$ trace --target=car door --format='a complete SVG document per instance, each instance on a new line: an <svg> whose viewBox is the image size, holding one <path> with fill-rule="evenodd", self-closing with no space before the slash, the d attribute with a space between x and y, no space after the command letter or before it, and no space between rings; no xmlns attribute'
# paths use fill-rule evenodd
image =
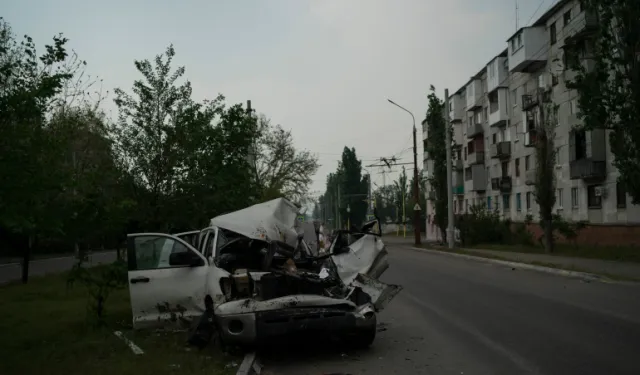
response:
<svg viewBox="0 0 640 375"><path fill-rule="evenodd" d="M128 273L130 297L133 320L133 327L137 329L155 326L161 326L178 322L182 317L186 318L199 315L204 311L204 297L207 291L207 280L210 267L205 257L185 241L175 236L159 233L140 233L128 235Z"/></svg>

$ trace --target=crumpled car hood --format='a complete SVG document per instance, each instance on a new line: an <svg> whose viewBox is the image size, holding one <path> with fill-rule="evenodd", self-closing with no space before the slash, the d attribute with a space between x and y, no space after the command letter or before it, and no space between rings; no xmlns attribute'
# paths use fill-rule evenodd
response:
<svg viewBox="0 0 640 375"><path fill-rule="evenodd" d="M218 216L212 219L210 223L213 226L232 231L252 239L267 241L281 241L293 247L297 244L297 232L294 227L299 209L289 200L282 198L278 198L273 200L258 204L230 213Z"/></svg>

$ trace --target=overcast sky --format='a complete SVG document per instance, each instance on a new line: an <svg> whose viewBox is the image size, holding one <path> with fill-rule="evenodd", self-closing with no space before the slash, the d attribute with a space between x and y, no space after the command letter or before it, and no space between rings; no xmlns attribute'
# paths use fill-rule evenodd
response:
<svg viewBox="0 0 640 375"><path fill-rule="evenodd" d="M385 101L388 97L415 113L419 133L419 166L422 162L420 123L426 112L428 88L432 83L441 97L446 87L454 92L506 46L506 40L515 30L515 0L158 0L2 0L1 15L11 24L16 35L29 34L40 45L47 43L54 34L62 32L70 40L69 44L88 64L88 73L104 79L104 88L112 92L115 87L129 90L134 80L139 78L133 64L134 59L151 59L173 42L176 52L175 63L186 67L186 76L193 83L195 99L213 98L219 93L226 95L228 104L251 100L254 108L292 131L297 147L317 153L322 165L311 188L316 193L323 191L327 174L334 171L344 145L354 147L365 166L381 156L396 156L407 162L411 161L411 116ZM520 27L545 12L556 0L519 0ZM371 169L377 184L383 183L378 169ZM110 99L105 108L113 112L114 106Z"/></svg>

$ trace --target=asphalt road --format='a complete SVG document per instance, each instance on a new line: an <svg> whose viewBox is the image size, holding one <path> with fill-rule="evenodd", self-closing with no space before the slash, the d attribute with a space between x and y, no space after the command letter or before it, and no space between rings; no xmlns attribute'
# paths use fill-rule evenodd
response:
<svg viewBox="0 0 640 375"><path fill-rule="evenodd" d="M69 270L77 262L75 257L65 257L53 258L30 261L30 268L29 272L30 276L41 276L52 273L59 273ZM17 263L0 264L0 284L21 279L21 264ZM116 260L116 251L109 252L100 252L92 253L89 257L88 264L99 264L112 262Z"/></svg>
<svg viewBox="0 0 640 375"><path fill-rule="evenodd" d="M419 252L396 245L390 245L391 267L382 277L383 281L404 285L404 291L379 315L380 331L372 347L364 351L346 352L325 348L308 348L301 352L261 355L266 374L421 374L563 374L597 375L606 374L640 374L640 285L592 283L531 271L517 270L487 263Z"/></svg>

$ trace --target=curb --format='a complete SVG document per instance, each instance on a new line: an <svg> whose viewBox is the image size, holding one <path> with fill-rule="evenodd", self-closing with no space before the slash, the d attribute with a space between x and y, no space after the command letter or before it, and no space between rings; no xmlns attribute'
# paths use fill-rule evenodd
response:
<svg viewBox="0 0 640 375"><path fill-rule="evenodd" d="M513 268L524 269L529 270L562 276L581 279L582 280L591 282L593 281L608 282L609 280L605 277L595 274L583 272L560 269L529 264L515 261L507 261L483 257L444 251L423 248L411 247L412 250L461 258L465 259L497 264Z"/></svg>

